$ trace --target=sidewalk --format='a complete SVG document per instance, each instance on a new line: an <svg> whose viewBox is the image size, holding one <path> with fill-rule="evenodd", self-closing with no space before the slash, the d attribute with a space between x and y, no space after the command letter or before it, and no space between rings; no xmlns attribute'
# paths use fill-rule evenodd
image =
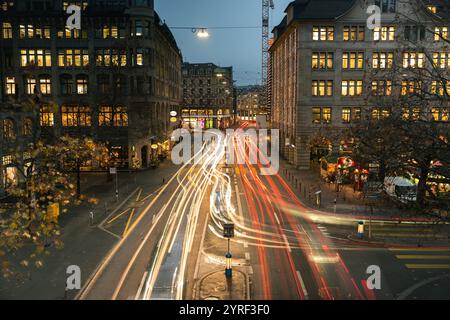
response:
<svg viewBox="0 0 450 320"><path fill-rule="evenodd" d="M353 190L353 186L347 185L340 186L340 193L336 192L336 185L324 182L320 177L319 171L309 170L298 170L282 158L281 163L280 174L291 186L293 190L302 202L309 207L317 210L341 214L360 216L369 216L371 212L370 206L366 205L365 200L361 192ZM425 215L419 216L415 213L401 210L381 200L380 203L373 207L373 216L392 218L425 218L430 216ZM316 192L321 192L321 204L317 206L316 197Z"/></svg>
<svg viewBox="0 0 450 320"><path fill-rule="evenodd" d="M117 238L97 228L95 226L114 210L119 209L124 200L138 187L142 187L145 193L149 193L161 187L163 179L167 180L180 168L165 160L158 169L141 171L133 173L119 172L119 201L116 200L115 191L115 180L107 182L106 173L82 173L82 181L81 188L82 194L98 199L98 204L94 206L87 204L76 207L69 208L68 213L62 214L60 218L61 232L61 239L64 243L63 250L50 249L51 255L42 257L44 265L41 269L37 269L32 266L28 268L18 267L15 270L21 273L20 277L7 280L0 277L0 299L71 299L76 295L77 291L70 292L66 294L65 290L67 277L66 270L69 265L78 265L81 269L82 286L106 254L116 242ZM18 264L22 259L26 259L30 252L31 248L25 247L17 253L12 262ZM89 217L91 210L94 214L94 220L92 225Z"/></svg>
<svg viewBox="0 0 450 320"><path fill-rule="evenodd" d="M233 276L231 279L226 277L223 269L209 273L200 279L198 283L198 288L196 292L195 300L247 300L248 295L247 282L248 282L246 274L236 269L233 270Z"/></svg>

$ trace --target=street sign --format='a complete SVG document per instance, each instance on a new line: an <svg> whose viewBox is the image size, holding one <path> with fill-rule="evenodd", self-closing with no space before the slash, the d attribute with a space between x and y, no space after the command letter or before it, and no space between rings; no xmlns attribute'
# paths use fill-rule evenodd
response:
<svg viewBox="0 0 450 320"><path fill-rule="evenodd" d="M223 230L224 234L223 235L224 237L229 239L234 237L234 224L224 224L223 226Z"/></svg>
<svg viewBox="0 0 450 320"><path fill-rule="evenodd" d="M110 174L117 174L117 168L110 168Z"/></svg>

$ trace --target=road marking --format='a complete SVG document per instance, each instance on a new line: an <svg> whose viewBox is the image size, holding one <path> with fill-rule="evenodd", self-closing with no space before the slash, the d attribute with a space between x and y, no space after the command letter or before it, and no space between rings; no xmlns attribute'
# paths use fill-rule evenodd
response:
<svg viewBox="0 0 450 320"><path fill-rule="evenodd" d="M450 264L405 264L405 266L409 269L450 269Z"/></svg>
<svg viewBox="0 0 450 320"><path fill-rule="evenodd" d="M141 294L146 278L148 274L148 270L147 272L146 270L143 276L137 292L134 300L139 300Z"/></svg>
<svg viewBox="0 0 450 320"><path fill-rule="evenodd" d="M296 273L301 285L302 290L304 294L305 300L308 300L309 298L308 292L306 288L305 284L301 275L299 271L297 269Z"/></svg>
<svg viewBox="0 0 450 320"><path fill-rule="evenodd" d="M414 252L414 251L433 252L450 252L450 248L427 248L421 247L423 248L416 247L418 248L388 248L389 251L398 252L410 251Z"/></svg>
<svg viewBox="0 0 450 320"><path fill-rule="evenodd" d="M396 255L396 258L402 260L424 260L428 259L433 260L450 260L450 255Z"/></svg>
<svg viewBox="0 0 450 320"><path fill-rule="evenodd" d="M413 292L419 288L424 286L430 283L450 277L450 275L449 274L445 274L447 275L433 277L433 278L426 279L416 284L402 292L396 299L397 300L404 300L408 298Z"/></svg>
<svg viewBox="0 0 450 320"><path fill-rule="evenodd" d="M250 261L250 254L251 253L247 252L245 254L245 259L248 261Z"/></svg>
<svg viewBox="0 0 450 320"><path fill-rule="evenodd" d="M106 224L110 224L125 214L129 212L131 208L127 208L127 209L115 217L110 220L106 222Z"/></svg>
<svg viewBox="0 0 450 320"><path fill-rule="evenodd" d="M250 266L248 268L248 273L249 275L253 275L253 268L254 267Z"/></svg>
<svg viewBox="0 0 450 320"><path fill-rule="evenodd" d="M406 237L411 238L409 237L422 238L442 239L446 239L449 237L447 236L440 235L426 234L422 234L402 233L383 233L373 232L374 235L388 237Z"/></svg>

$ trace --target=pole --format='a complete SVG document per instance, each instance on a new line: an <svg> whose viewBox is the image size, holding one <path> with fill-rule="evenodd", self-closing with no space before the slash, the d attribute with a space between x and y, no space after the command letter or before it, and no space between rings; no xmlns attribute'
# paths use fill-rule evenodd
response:
<svg viewBox="0 0 450 320"><path fill-rule="evenodd" d="M118 171L116 171L116 199L118 202L119 198L119 194L118 183Z"/></svg>

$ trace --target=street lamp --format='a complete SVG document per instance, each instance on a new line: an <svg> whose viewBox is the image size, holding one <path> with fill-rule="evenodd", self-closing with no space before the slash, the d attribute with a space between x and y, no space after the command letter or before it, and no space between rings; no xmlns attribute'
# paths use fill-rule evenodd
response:
<svg viewBox="0 0 450 320"><path fill-rule="evenodd" d="M197 30L199 29L195 29L191 30L196 34L198 38L204 39L209 37L209 34L206 28L200 28L202 29Z"/></svg>

